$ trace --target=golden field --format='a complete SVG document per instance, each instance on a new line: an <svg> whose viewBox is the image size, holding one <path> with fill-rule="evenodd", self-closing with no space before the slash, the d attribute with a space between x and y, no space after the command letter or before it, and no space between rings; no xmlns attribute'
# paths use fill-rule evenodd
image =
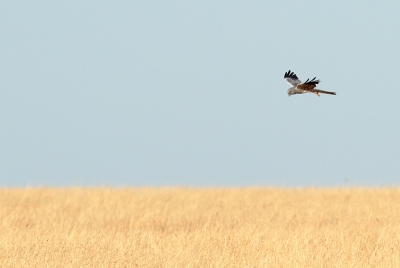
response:
<svg viewBox="0 0 400 268"><path fill-rule="evenodd" d="M333 188L329 189L227 188L44 188L4 189L0 190L0 267L400 267L400 188Z"/></svg>

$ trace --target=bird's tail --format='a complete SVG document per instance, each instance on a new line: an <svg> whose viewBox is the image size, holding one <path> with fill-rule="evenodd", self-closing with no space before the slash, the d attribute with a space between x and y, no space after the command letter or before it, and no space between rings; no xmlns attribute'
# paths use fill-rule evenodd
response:
<svg viewBox="0 0 400 268"><path fill-rule="evenodd" d="M317 94L318 96L318 93L322 93L327 94L336 95L336 92L325 91L317 89L312 89L314 90L310 90L311 92Z"/></svg>

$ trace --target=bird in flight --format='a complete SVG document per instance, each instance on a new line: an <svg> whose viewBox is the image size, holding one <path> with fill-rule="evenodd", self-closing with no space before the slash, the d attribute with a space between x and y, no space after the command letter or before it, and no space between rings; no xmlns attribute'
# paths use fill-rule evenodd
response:
<svg viewBox="0 0 400 268"><path fill-rule="evenodd" d="M293 72L289 71L285 73L284 78L292 87L288 89L288 93L289 97L295 94L312 93L317 94L315 95L320 96L319 93L329 94L333 95L337 95L336 94L335 92L325 91L317 89L315 89L316 85L320 82L320 80L316 80L315 81L316 77L310 80L308 79L303 83L298 79L297 75Z"/></svg>

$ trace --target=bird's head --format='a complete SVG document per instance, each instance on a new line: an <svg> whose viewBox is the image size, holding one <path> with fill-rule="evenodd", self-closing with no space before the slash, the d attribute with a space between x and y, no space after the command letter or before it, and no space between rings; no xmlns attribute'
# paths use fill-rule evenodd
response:
<svg viewBox="0 0 400 268"><path fill-rule="evenodd" d="M294 89L292 88L290 88L287 93L288 93L289 98L290 96L295 94L294 91Z"/></svg>

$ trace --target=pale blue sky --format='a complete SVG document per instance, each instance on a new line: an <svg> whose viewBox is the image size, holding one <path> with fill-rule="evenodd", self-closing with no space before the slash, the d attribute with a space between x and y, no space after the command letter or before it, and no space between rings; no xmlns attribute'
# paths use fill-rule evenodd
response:
<svg viewBox="0 0 400 268"><path fill-rule="evenodd" d="M338 186L353 185L374 186L400 185L400 89L398 84L400 55L400 1L191 1L3 1L0 5L0 117L0 186L239 186ZM287 96L289 86L282 78L290 68L303 80L315 76L322 81L318 88L337 92L336 96L324 95L319 98L310 94Z"/></svg>

